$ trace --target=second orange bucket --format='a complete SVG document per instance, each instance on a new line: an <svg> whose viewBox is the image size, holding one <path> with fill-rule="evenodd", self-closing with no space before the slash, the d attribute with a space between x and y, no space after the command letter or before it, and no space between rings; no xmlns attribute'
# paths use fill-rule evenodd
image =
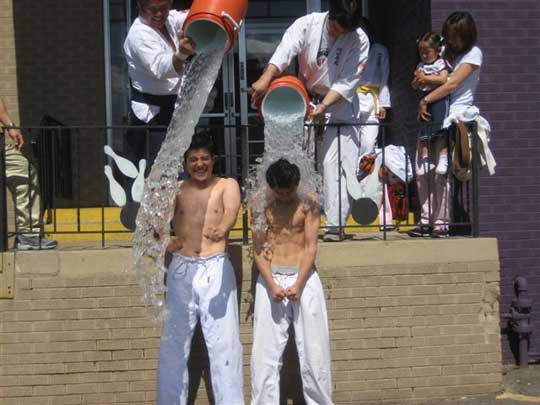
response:
<svg viewBox="0 0 540 405"><path fill-rule="evenodd" d="M309 99L308 94L303 84L300 79L293 75L283 75L273 80L268 89L266 94L263 99L260 108L260 112L263 118L272 115L292 114L296 113L306 115L309 110Z"/></svg>
<svg viewBox="0 0 540 405"><path fill-rule="evenodd" d="M247 12L248 5L247 0L194 0L184 24L184 32L196 43L196 52L211 52L220 51L225 52L234 46L235 40L244 18Z"/></svg>

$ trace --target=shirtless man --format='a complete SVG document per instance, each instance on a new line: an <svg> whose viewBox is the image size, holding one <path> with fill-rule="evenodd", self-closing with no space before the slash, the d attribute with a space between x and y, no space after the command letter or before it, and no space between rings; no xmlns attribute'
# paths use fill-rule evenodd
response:
<svg viewBox="0 0 540 405"><path fill-rule="evenodd" d="M266 214L269 228L265 235L254 231L254 258L260 274L257 281L254 317L254 338L251 362L252 384L252 405L276 405L280 404L279 391L279 375L282 355L288 339L288 329L291 322L294 326L305 400L308 405L331 405L332 388L328 324L326 306L321 281L314 267L317 248L318 231L320 223L320 208L318 200L314 195L302 200L296 191L301 177L298 167L283 158L271 164L266 173L266 180L272 191Z"/></svg>
<svg viewBox="0 0 540 405"><path fill-rule="evenodd" d="M190 146L184 156L189 179L180 182L180 193L176 196L173 221L175 236L171 240L168 249L173 255L167 278L167 297L166 304L168 315L164 323L160 346L158 373L157 405L185 405L188 397L188 373L187 366L193 334L199 318L209 354L213 393L216 405L243 405L242 347L239 338L239 319L235 276L233 268L225 251L229 232L235 223L240 205L240 191L236 180L214 177L213 172L215 155L211 139L206 133L194 134Z"/></svg>

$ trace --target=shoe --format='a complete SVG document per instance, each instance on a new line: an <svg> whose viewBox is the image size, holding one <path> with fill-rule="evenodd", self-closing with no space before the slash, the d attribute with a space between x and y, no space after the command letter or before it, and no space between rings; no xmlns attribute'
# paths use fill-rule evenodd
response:
<svg viewBox="0 0 540 405"><path fill-rule="evenodd" d="M48 250L53 249L57 247L57 241L44 238L45 237L33 236L18 235L16 239L16 243L15 248L18 250Z"/></svg>
<svg viewBox="0 0 540 405"><path fill-rule="evenodd" d="M439 175L446 175L448 170L448 162L447 160L439 159L439 161L435 169L435 173Z"/></svg>
<svg viewBox="0 0 540 405"><path fill-rule="evenodd" d="M428 157L422 157L419 163L419 167L417 171L417 176L421 176L426 174L434 169L435 169L435 164L431 163Z"/></svg>
<svg viewBox="0 0 540 405"><path fill-rule="evenodd" d="M431 230L431 228L427 226L418 226L410 230L406 233L411 237L429 237L432 235Z"/></svg>
<svg viewBox="0 0 540 405"><path fill-rule="evenodd" d="M394 225L384 225L386 226L381 225L380 227L379 225L379 231L392 231L396 229L396 226Z"/></svg>
<svg viewBox="0 0 540 405"><path fill-rule="evenodd" d="M449 236L449 231L447 230L436 229L431 232L431 237L436 238L448 238Z"/></svg>
<svg viewBox="0 0 540 405"><path fill-rule="evenodd" d="M342 238L339 232L333 231L327 231L323 236L323 241L326 242L339 242L345 239L345 237Z"/></svg>

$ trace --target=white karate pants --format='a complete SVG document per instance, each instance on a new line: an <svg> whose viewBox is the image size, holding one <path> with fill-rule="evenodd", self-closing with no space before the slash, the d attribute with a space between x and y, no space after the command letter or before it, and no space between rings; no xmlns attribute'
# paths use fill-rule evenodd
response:
<svg viewBox="0 0 540 405"><path fill-rule="evenodd" d="M157 405L185 405L188 397L188 373L187 366L193 334L199 318L209 355L213 394L217 405L243 405L242 347L239 338L239 320L235 274L227 254L219 254L205 258L191 257L174 254L167 276L167 294L166 305L169 312L164 322L159 355Z"/></svg>
<svg viewBox="0 0 540 405"><path fill-rule="evenodd" d="M323 171L324 209L326 217L326 226L331 227L329 230L338 231L341 217L341 227L345 226L351 210L351 200L346 188L346 178L344 172L339 165L340 164L338 152L338 127L332 127L328 126L325 131L323 141ZM342 163L345 159L358 162L359 142L359 128L355 126L339 126L341 159Z"/></svg>
<svg viewBox="0 0 540 405"><path fill-rule="evenodd" d="M282 364L282 357L288 338L288 329L291 321L294 325L296 345L299 359L305 402L309 405L332 405L332 392L330 347L326 306L321 282L317 273L313 270L307 281L299 302L292 302L287 300L277 303L271 300L264 280L259 276L256 287L254 318L254 337L251 361L252 405L280 405L279 393L280 371ZM298 275L287 275L273 274L274 281L285 289L294 284Z"/></svg>
<svg viewBox="0 0 540 405"><path fill-rule="evenodd" d="M360 135L359 157L367 153L373 152L376 146L379 129L379 120L377 117L378 111L375 111L375 102L372 94L368 94L358 93L359 107L359 114L358 118L360 123L359 131Z"/></svg>

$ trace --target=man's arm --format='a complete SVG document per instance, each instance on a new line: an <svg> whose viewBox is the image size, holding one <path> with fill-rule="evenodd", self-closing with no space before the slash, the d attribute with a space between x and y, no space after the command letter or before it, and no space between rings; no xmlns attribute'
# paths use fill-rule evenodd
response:
<svg viewBox="0 0 540 405"><path fill-rule="evenodd" d="M241 199L239 185L235 179L230 178L224 180L225 184L223 194L223 199L224 213L220 225L215 228L209 228L207 231L205 236L215 242L220 241L225 238L230 230L232 229L236 222L241 203Z"/></svg>
<svg viewBox="0 0 540 405"><path fill-rule="evenodd" d="M0 123L4 126L8 128L6 131L7 133L14 142L18 149L21 150L24 144L24 140L22 135L19 130L14 128L9 128L14 126L13 121L7 111L7 109L2 98L0 96Z"/></svg>
<svg viewBox="0 0 540 405"><path fill-rule="evenodd" d="M287 297L293 301L299 300L308 277L314 267L318 243L318 235L320 224L320 210L318 200L316 196L312 196L310 201L307 202L308 206L304 225L305 241L304 253L300 261L298 277L294 285L287 289Z"/></svg>
<svg viewBox="0 0 540 405"><path fill-rule="evenodd" d="M281 302L286 295L286 291L281 287L274 283L271 271L271 260L267 251L268 247L268 239L266 233L259 232L252 226L252 235L254 259L256 266L266 284L271 299L276 302Z"/></svg>

